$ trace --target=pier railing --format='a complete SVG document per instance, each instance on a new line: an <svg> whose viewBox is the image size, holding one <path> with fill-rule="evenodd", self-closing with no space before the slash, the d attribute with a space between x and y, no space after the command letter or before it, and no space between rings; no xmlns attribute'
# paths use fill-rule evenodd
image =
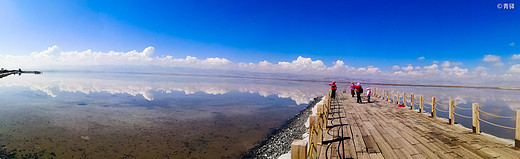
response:
<svg viewBox="0 0 520 159"><path fill-rule="evenodd" d="M311 114L309 117L309 128L308 132L309 136L308 135L309 141L299 140L295 140L291 145L291 158L295 159L312 158L317 158L319 151L322 145L323 139L323 129L326 125L327 120L331 104L332 104L331 92L329 92L323 100L323 103L316 105L317 110L316 114Z"/></svg>
<svg viewBox="0 0 520 159"><path fill-rule="evenodd" d="M505 129L515 130L515 147L520 149L520 110L517 110L516 116L502 116L494 114L484 111L480 109L479 103L472 103L472 108L464 108L456 105L453 99L449 100L448 104L444 104L436 99L436 97L431 97L431 101L425 100L422 94L419 95L419 99L418 103L415 99L415 95L413 93L409 95L410 99L410 109L414 110L416 105L419 105L419 113L423 113L425 108L431 110L431 117L433 118L437 117L437 111L448 113L448 125L454 125L455 121L455 116L472 120L472 132L478 134L480 133L480 122L483 122L487 124ZM372 88L374 97L380 98L384 101L394 102L398 105L401 101L407 108L407 97L406 92L402 92L402 97L400 92L396 92L384 89ZM481 113L485 115L494 117L499 118L512 119L516 119L516 127L511 127L502 125L485 120L480 117ZM472 116L467 116L457 113L457 111L472 111ZM440 109L442 108L437 107L438 105L448 107L448 110Z"/></svg>
<svg viewBox="0 0 520 159"><path fill-rule="evenodd" d="M472 132L478 134L480 133L480 122L482 122L505 129L515 130L515 147L520 149L520 110L517 110L516 116L502 116L493 114L479 109L479 103L472 103L472 108L465 108L456 105L453 99L449 100L448 104L444 104L436 99L436 97L431 97L431 100L425 100L421 93L417 102L415 94L411 93L409 96L410 102L410 109L414 111L418 105L418 112L423 113L425 109L430 109L432 118L437 118L437 111L448 113L448 125L454 125L456 116L463 118L472 119ZM291 158L295 159L310 158L317 158L319 150L323 141L323 129L326 125L327 119L332 102L331 93L330 91L323 100L323 103L316 105L317 110L316 114L311 114L309 117L308 141L302 140L295 140L291 145ZM407 107L407 96L406 92L401 92L386 90L387 89L372 88L372 97L376 97L382 99L382 101L386 101L398 104L402 101L405 107ZM510 127L490 122L480 118L480 113L499 118L516 119L516 127ZM456 110L461 111L472 111L472 116L467 116L459 114ZM448 110L440 109L437 105L448 107Z"/></svg>

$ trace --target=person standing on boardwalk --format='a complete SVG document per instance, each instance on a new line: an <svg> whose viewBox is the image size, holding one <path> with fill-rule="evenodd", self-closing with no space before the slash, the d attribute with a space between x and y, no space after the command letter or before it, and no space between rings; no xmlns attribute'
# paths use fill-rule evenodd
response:
<svg viewBox="0 0 520 159"><path fill-rule="evenodd" d="M359 96L363 93L363 89L360 83L359 82L355 85L357 86L353 86L356 88L357 99L357 103L362 103L361 97Z"/></svg>
<svg viewBox="0 0 520 159"><path fill-rule="evenodd" d="M371 103L370 100L371 92L370 88L367 88L367 103Z"/></svg>
<svg viewBox="0 0 520 159"><path fill-rule="evenodd" d="M355 93L355 88L353 82L351 82L350 87L352 97L354 97Z"/></svg>
<svg viewBox="0 0 520 159"><path fill-rule="evenodd" d="M332 91L331 98L335 98L336 91L337 87L335 83L337 82L335 81L333 81L332 84L328 84L332 87L331 88Z"/></svg>

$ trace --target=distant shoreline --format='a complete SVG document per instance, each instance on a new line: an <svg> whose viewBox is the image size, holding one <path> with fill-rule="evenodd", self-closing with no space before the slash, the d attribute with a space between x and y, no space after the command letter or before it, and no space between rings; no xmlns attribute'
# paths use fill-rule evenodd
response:
<svg viewBox="0 0 520 159"><path fill-rule="evenodd" d="M491 89L508 90L520 90L520 88L516 88L500 87L482 86L466 86L448 85L436 85L418 84L401 84L383 83L363 83L366 84L377 85L381 85L400 86L408 86L427 87L436 87L455 88L466 88L485 89Z"/></svg>
<svg viewBox="0 0 520 159"><path fill-rule="evenodd" d="M218 74L212 75L199 74L179 73L164 73L142 72L120 72L116 71L112 72L112 71L104 72L97 72L100 73L110 73L133 74L142 74L144 75L149 74L154 75L152 74L165 75L184 76L207 77L231 78L255 79L268 80L286 81L303 82L332 82L329 80L324 80L302 79L287 78L265 77L246 76L234 75L216 75ZM510 87L488 86L471 86L451 85L447 85L425 84L412 84L392 83L388 83L366 82L362 82L362 84L376 85L397 86L405 86L426 87L430 87L453 88L463 88L486 89L509 90L520 90L520 87ZM21 73L30 73L41 74L41 71L22 71ZM12 74L20 73L18 70L8 70L17 72ZM0 71L0 74L4 75L4 72ZM343 82L348 83L348 80ZM337 82L340 83L342 82Z"/></svg>

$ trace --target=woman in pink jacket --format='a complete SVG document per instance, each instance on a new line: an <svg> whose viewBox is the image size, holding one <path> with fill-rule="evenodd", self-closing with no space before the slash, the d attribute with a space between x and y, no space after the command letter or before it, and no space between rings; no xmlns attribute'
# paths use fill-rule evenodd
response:
<svg viewBox="0 0 520 159"><path fill-rule="evenodd" d="M367 102L370 103L370 100L371 92L370 88L367 88Z"/></svg>

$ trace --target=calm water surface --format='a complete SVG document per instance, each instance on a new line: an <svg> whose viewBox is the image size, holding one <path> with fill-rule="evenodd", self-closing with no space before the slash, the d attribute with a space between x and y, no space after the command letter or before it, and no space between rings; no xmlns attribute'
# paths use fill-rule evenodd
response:
<svg viewBox="0 0 520 159"><path fill-rule="evenodd" d="M4 149L16 153L17 157L37 156L47 158L182 158L238 158L246 151L265 138L269 133L305 108L314 97L323 95L329 90L327 83L216 77L214 76L187 76L154 74L66 73L47 72L40 75L13 75L0 79L0 146L5 145ZM426 100L431 100L431 96L436 96L440 103L447 104L449 99L454 99L459 107L470 108L473 102L480 103L481 109L494 114L505 116L516 116L516 110L520 109L520 91L453 88L401 87L375 86L365 85L364 88L375 87L410 93L423 94ZM514 139L514 131L481 123L481 131L509 139ZM515 126L514 119L502 119L481 114L481 118L492 122L511 127ZM456 117L456 122L466 127L471 127L471 119ZM471 111L455 110L459 114L471 116ZM447 113L438 111L437 116L447 118ZM338 83L339 92L343 91L343 85ZM448 110L447 106L439 106L439 109Z"/></svg>
<svg viewBox="0 0 520 159"><path fill-rule="evenodd" d="M0 79L0 142L9 152L15 149L18 157L31 156L63 158L121 158L125 157L148 158L218 158L224 157L237 158L243 153L265 138L267 134L304 109L313 98L324 94L328 89L319 83L204 77L161 75L147 75L87 73L45 73L40 75L13 75Z"/></svg>

